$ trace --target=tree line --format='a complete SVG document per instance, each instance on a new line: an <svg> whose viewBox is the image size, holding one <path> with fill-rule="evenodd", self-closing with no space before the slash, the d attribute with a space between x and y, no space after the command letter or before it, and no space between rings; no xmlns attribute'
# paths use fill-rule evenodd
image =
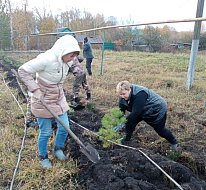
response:
<svg viewBox="0 0 206 190"><path fill-rule="evenodd" d="M92 15L90 12L85 11L81 12L80 10L75 8L58 14L54 14L45 8L44 7L41 11L35 7L33 11L28 11L28 4L27 0L23 3L21 8L19 7L12 8L11 5L10 0L0 0L0 49L7 50L29 50L32 48L36 48L35 44L35 40L31 38L31 34L40 33L47 33L56 32L57 28L66 27L70 28L73 31L78 31L100 27L117 25L118 21L115 17L106 18L101 14ZM104 31L96 30L98 31L85 32L84 34L91 36L103 36L103 31L104 35L105 41L112 42L128 47L134 45L148 45L155 51L168 51L170 45L178 42L191 43L193 32L177 32L174 28L164 25L162 28L160 27L147 26L143 28L133 27L108 29ZM201 32L200 47L205 49L206 33ZM44 37L45 45L45 47L49 37Z"/></svg>

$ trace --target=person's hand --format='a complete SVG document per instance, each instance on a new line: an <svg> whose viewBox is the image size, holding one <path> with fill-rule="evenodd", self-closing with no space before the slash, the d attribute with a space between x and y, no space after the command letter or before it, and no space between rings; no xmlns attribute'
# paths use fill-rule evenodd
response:
<svg viewBox="0 0 206 190"><path fill-rule="evenodd" d="M42 93L40 89L38 89L34 91L32 96L35 98L40 100L42 96Z"/></svg>
<svg viewBox="0 0 206 190"><path fill-rule="evenodd" d="M121 131L125 126L125 124L120 124L118 125L114 127L113 126L113 130L117 131Z"/></svg>
<svg viewBox="0 0 206 190"><path fill-rule="evenodd" d="M79 55L78 54L77 58L80 64L84 59L82 56Z"/></svg>

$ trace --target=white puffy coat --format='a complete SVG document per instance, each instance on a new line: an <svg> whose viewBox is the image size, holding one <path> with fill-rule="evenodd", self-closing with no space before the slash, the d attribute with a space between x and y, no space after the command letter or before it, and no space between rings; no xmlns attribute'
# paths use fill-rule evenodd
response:
<svg viewBox="0 0 206 190"><path fill-rule="evenodd" d="M34 92L37 88L41 90L43 95L43 99L56 114L60 115L67 111L69 107L66 101L63 90L63 83L65 79L68 72L69 68L73 63L73 61L65 64L62 60L62 56L72 52L80 52L80 49L78 43L74 37L70 35L65 35L56 41L56 42L51 49L37 56L36 58L29 61L22 65L18 70L19 75L22 80L27 87L30 92ZM44 107L38 99L32 97L31 102L31 110L33 114L37 117L47 118L51 118L52 116ZM33 77L34 73L36 76L36 81Z"/></svg>

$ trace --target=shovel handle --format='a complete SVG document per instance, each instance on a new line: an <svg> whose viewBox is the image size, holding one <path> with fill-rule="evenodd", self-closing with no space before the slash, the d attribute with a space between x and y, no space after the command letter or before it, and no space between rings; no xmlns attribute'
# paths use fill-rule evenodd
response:
<svg viewBox="0 0 206 190"><path fill-rule="evenodd" d="M86 146L81 142L79 138L75 135L65 123L61 121L57 114L52 110L50 108L44 101L42 97L40 100L40 101L42 104L53 116L68 132L71 136L76 142L80 147L81 152L86 155L88 159L95 163L100 159L98 152L94 149L92 148L94 147L89 146L89 144ZM28 94L24 89L21 84L20 81L21 80L17 72L16 71L12 69L13 74L15 75L19 86L21 89L21 90L25 96L28 102Z"/></svg>
<svg viewBox="0 0 206 190"><path fill-rule="evenodd" d="M98 162L100 158L98 153L91 145L89 148L89 145L85 146L75 134L71 131L69 127L62 122L56 113L52 111L49 107L44 101L42 98L40 100L43 105L53 116L68 132L77 143L78 145L79 143L81 152L87 156L89 160L90 160L94 163Z"/></svg>
<svg viewBox="0 0 206 190"><path fill-rule="evenodd" d="M43 105L53 116L68 132L72 137L81 147L85 149L86 148L85 146L80 140L71 130L65 123L63 123L55 112L49 108L49 106L45 103L43 99L41 98L40 100Z"/></svg>

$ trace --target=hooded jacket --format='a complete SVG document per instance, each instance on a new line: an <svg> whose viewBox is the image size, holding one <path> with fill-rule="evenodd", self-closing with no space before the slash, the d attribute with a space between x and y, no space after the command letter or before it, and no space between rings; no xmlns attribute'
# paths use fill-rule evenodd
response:
<svg viewBox="0 0 206 190"><path fill-rule="evenodd" d="M66 63L63 62L62 57L63 56L69 53L76 52L80 52L80 48L77 41L73 36L69 35L65 35L56 41L52 48L44 53L40 54L36 58L29 61L22 65L18 70L19 75L21 79L27 87L30 92L34 92L35 90L40 89L43 95L43 99L54 112L58 115L60 115L68 111L69 107L66 101L63 90L63 83L65 79L70 67L73 65L73 61ZM44 107L39 100L33 97L31 99L31 111L36 117L49 118L53 117ZM33 77L35 74L35 79Z"/></svg>
<svg viewBox="0 0 206 190"><path fill-rule="evenodd" d="M94 58L91 44L88 42L87 42L83 44L83 54L84 58L89 59L93 59Z"/></svg>

